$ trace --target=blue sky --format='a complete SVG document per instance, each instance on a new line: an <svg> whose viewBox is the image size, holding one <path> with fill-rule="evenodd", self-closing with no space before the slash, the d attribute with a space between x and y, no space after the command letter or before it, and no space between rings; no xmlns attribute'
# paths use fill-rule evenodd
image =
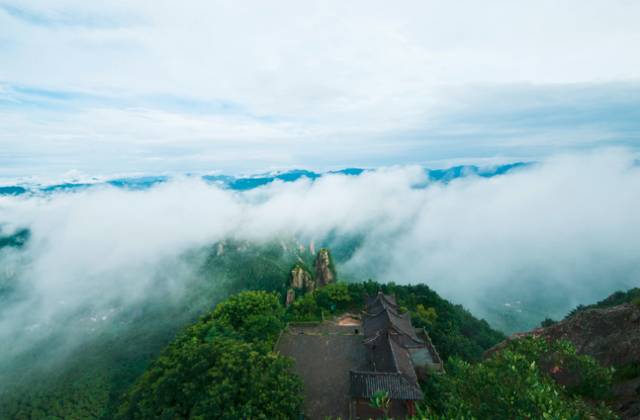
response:
<svg viewBox="0 0 640 420"><path fill-rule="evenodd" d="M88 173L202 171L246 172L295 167L330 169L339 167L408 164L439 166L464 162L480 163L538 159L561 152L618 146L637 151L640 147L640 3L627 0L540 1L523 6L510 1L464 2L402 1L392 5L387 2L223 2L115 1L104 4L77 0L0 0L0 176L57 175L73 170Z"/></svg>

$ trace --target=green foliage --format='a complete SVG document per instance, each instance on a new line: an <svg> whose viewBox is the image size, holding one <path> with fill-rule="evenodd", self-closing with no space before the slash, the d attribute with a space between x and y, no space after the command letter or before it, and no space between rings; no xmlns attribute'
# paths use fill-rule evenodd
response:
<svg viewBox="0 0 640 420"><path fill-rule="evenodd" d="M540 323L541 327L549 327L554 325L558 322L550 318L546 318Z"/></svg>
<svg viewBox="0 0 640 420"><path fill-rule="evenodd" d="M274 339L284 326L283 320L284 316L284 309L280 303L278 295L257 291L247 291L233 296L217 305L211 316L213 323L207 336L220 335L230 336L242 340L266 345L272 347Z"/></svg>
<svg viewBox="0 0 640 420"><path fill-rule="evenodd" d="M273 353L269 350L280 329L274 326L282 324L283 310L276 295L263 292L244 292L230 298L186 330L168 346L132 388L128 394L118 413L118 418L127 419L165 418L169 419L180 418L204 419L213 418L227 419L244 418L283 419L296 417L301 407L301 381L290 372L290 360Z"/></svg>
<svg viewBox="0 0 640 420"><path fill-rule="evenodd" d="M316 321L321 320L321 316L320 309L313 293L308 293L300 297L299 297L291 304L287 310L287 319L293 321Z"/></svg>
<svg viewBox="0 0 640 420"><path fill-rule="evenodd" d="M377 391L371 396L370 407L380 410L383 414L385 419L387 418L391 400L389 397L388 392L384 391Z"/></svg>
<svg viewBox="0 0 640 420"><path fill-rule="evenodd" d="M332 283L315 291L314 294L315 301L320 308L333 312L344 310L350 306L351 302L351 296L349 293L349 288L347 284L343 283Z"/></svg>
<svg viewBox="0 0 640 420"><path fill-rule="evenodd" d="M640 362L631 362L624 365L617 367L614 372L614 382L620 382L640 377Z"/></svg>
<svg viewBox="0 0 640 420"><path fill-rule="evenodd" d="M332 283L321 288L298 297L287 310L287 319L295 322L306 321L316 321L321 320L321 312L330 313L339 313L353 307L354 303L349 292L349 285L342 283ZM354 305L361 307L361 299Z"/></svg>
<svg viewBox="0 0 640 420"><path fill-rule="evenodd" d="M609 397L612 381L612 371L602 366L592 357L585 355L578 355L574 346L568 341L563 340L549 341L544 339L531 337L511 342L508 348L514 352L526 356L528 360L535 361L544 371L549 373L556 381L564 385L569 395L577 395L592 399L605 399Z"/></svg>
<svg viewBox="0 0 640 420"><path fill-rule="evenodd" d="M437 311L432 307L427 308L422 304L416 305L416 310L413 315L413 319L418 322L429 325L433 325L437 319Z"/></svg>
<svg viewBox="0 0 640 420"><path fill-rule="evenodd" d="M577 356L571 345L565 342L549 343L541 339L526 338L512 343L504 349L481 363L472 364L457 358L451 358L447 366L447 375L432 376L425 385L426 406L421 408L432 418L461 419L525 418L556 419L578 419L587 418L612 419L617 418L602 405L595 406L587 405L579 396L594 397L610 384L611 376L608 370L597 365L593 359ZM567 388L557 384L553 377L561 372L590 385ZM606 385L598 386L597 381L603 381Z"/></svg>
<svg viewBox="0 0 640 420"><path fill-rule="evenodd" d="M121 397L180 330L191 324L216 303L230 294L246 290L262 290L285 293L292 265L301 258L309 265L314 257L307 253L300 254L296 243L275 241L258 244L234 240L227 240L207 248L193 251L184 256L186 263L199 269L196 276L183 279L184 293L177 295L160 288L149 290L147 299L138 306L119 309L108 321L75 326L68 332L80 336L92 335L87 344L70 351L58 352L54 340L47 340L46 345L34 349L9 365L0 360L0 376L6 379L3 384L11 384L0 391L0 418L30 418L111 419L120 404ZM26 232L11 240L8 246L16 246L29 238ZM8 292L0 277L0 298Z"/></svg>
<svg viewBox="0 0 640 420"><path fill-rule="evenodd" d="M603 300L591 305L579 305L568 314L566 318L568 318L582 311L589 309L608 308L626 303L630 303L640 305L640 288L632 288L625 292L623 291L618 291L612 294Z"/></svg>

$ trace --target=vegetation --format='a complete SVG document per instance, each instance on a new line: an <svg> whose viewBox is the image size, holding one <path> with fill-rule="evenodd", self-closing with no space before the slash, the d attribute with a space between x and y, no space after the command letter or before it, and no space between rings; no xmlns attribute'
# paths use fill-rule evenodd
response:
<svg viewBox="0 0 640 420"><path fill-rule="evenodd" d="M11 378L12 388L0 390L1 417L20 419L43 418L95 419L178 418L295 418L300 410L300 381L288 371L291 362L271 352L274 341L286 321L312 321L350 311L362 310L364 295L382 292L395 295L402 310L411 313L414 326L427 329L446 366L447 374L434 377L424 384L427 399L421 407L423 413L430 418L613 418L608 410L584 404L583 400L600 401L606 398L612 374L589 358L577 355L568 343L549 343L531 339L512 343L504 350L483 361L483 353L505 338L503 334L492 329L486 321L477 319L461 306L452 304L425 285L382 284L371 280L364 282L339 282L299 296L285 311L281 300L289 286L291 268L297 263L310 273L314 255L300 252L297 244L276 242L259 245L227 240L208 249L205 255L195 252L187 257L201 267L199 275L189 281L184 295L175 300L153 299L137 308L125 310L87 343L48 367L33 362L47 358L46 352L56 348L54 339L13 364L21 369L0 366L0 374ZM638 299L640 292L635 289L595 304L609 306ZM615 379L637 376L638 365L629 365L614 371ZM342 252L346 255L353 250L346 246ZM75 334L88 334L86 330L78 329Z"/></svg>
<svg viewBox="0 0 640 420"><path fill-rule="evenodd" d="M640 362L631 362L618 367L614 370L614 382L621 382L639 377L640 377Z"/></svg>
<svg viewBox="0 0 640 420"><path fill-rule="evenodd" d="M425 404L421 409L429 418L438 419L538 418L543 419L579 419L586 418L613 419L617 417L601 404L588 405L582 397L587 397L590 401L605 398L611 383L611 371L600 366L590 357L576 355L574 348L567 342L550 342L537 338L526 338L511 343L505 348L481 363L472 364L458 358L451 358L446 366L447 374L432 377L425 384ZM558 384L568 381L568 386Z"/></svg>
<svg viewBox="0 0 640 420"><path fill-rule="evenodd" d="M46 342L10 362L0 359L0 375L7 386L0 389L0 418L22 419L49 418L82 419L113 419L123 395L183 328L195 322L221 300L230 295L245 290L260 290L283 293L288 282L291 266L301 258L312 261L311 253L299 254L296 244L273 242L258 245L229 240L204 250L195 251L185 256L189 264L200 269L195 277L182 279L185 293L177 295L159 290L150 290L147 299L139 305L120 309L107 321L89 326L70 323L67 337L50 337ZM76 336L90 337L83 345L69 349L65 348L65 338ZM13 289L4 287L0 277L0 300L15 298Z"/></svg>
<svg viewBox="0 0 640 420"><path fill-rule="evenodd" d="M283 323L283 309L277 295L254 291L241 293L220 304L174 340L131 389L118 413L118 419L178 418L207 419L213 418L228 419L246 418L281 419L295 418L300 411L302 401L300 380L289 371L291 361L270 351Z"/></svg>
<svg viewBox="0 0 640 420"><path fill-rule="evenodd" d="M376 391L371 398L370 405L371 407L381 411L383 414L383 418L387 420L391 401L389 397L388 392L384 391Z"/></svg>
<svg viewBox="0 0 640 420"><path fill-rule="evenodd" d="M607 308L627 303L630 303L640 305L640 288L633 288L626 291L617 291L606 298L594 304L588 305L579 305L568 314L567 318L571 317L579 312L590 309L598 309Z"/></svg>
<svg viewBox="0 0 640 420"><path fill-rule="evenodd" d="M546 318L541 322L540 326L546 328L554 325L557 324L557 321L550 318Z"/></svg>

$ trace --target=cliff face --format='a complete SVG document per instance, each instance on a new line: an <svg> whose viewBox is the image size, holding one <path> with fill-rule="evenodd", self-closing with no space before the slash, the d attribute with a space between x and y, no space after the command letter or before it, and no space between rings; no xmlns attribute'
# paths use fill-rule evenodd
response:
<svg viewBox="0 0 640 420"><path fill-rule="evenodd" d="M569 318L554 325L533 331L533 333L554 339L567 339L573 343L578 353L590 355L606 366L618 366L640 361L640 306L633 304L625 304L609 308L599 309L591 309L580 312Z"/></svg>
<svg viewBox="0 0 640 420"><path fill-rule="evenodd" d="M315 278L317 287L321 287L331 283L335 282L335 273L332 262L330 253L328 249L322 248L324 249L320 249L316 257L315 264L315 269L316 273Z"/></svg>
<svg viewBox="0 0 640 420"><path fill-rule="evenodd" d="M315 290L315 283L311 276L309 272L302 267L297 265L291 270L291 287L295 289L303 289L306 291L311 291Z"/></svg>
<svg viewBox="0 0 640 420"><path fill-rule="evenodd" d="M289 306L295 299L297 291L300 295L306 292L311 292L315 290L316 284L310 273L301 266L296 264L291 271L291 277L290 286L287 292L285 306Z"/></svg>
<svg viewBox="0 0 640 420"><path fill-rule="evenodd" d="M530 335L543 337L554 340L563 339L570 341L576 348L578 354L585 354L593 357L605 366L622 367L634 363L640 363L640 305L627 303L618 306L580 311L571 317L545 328L538 328L526 333L515 334L506 341L489 350L487 355L500 350L506 345L507 341ZM613 390L615 398L611 406L620 414L623 419L640 419L640 377L635 377L615 384Z"/></svg>

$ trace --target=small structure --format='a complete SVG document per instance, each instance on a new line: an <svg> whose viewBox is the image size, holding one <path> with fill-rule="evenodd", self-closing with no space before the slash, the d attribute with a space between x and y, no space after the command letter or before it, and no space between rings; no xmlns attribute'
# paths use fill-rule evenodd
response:
<svg viewBox="0 0 640 420"><path fill-rule="evenodd" d="M442 371L442 362L424 329L415 329L412 325L409 313L401 313L394 297L380 293L375 296L367 298L365 312L363 316L364 338L363 343L367 351L367 363L364 368L350 371L351 418L377 418L381 413L370 406L371 399L377 391L387 392L390 400L389 415L395 419L415 415L415 402L424 398L418 382L418 376L426 375L431 371Z"/></svg>
<svg viewBox="0 0 640 420"><path fill-rule="evenodd" d="M344 326L359 326L361 325L361 321L360 316L349 313L345 313L336 320L337 325ZM358 329L354 332L358 333Z"/></svg>

